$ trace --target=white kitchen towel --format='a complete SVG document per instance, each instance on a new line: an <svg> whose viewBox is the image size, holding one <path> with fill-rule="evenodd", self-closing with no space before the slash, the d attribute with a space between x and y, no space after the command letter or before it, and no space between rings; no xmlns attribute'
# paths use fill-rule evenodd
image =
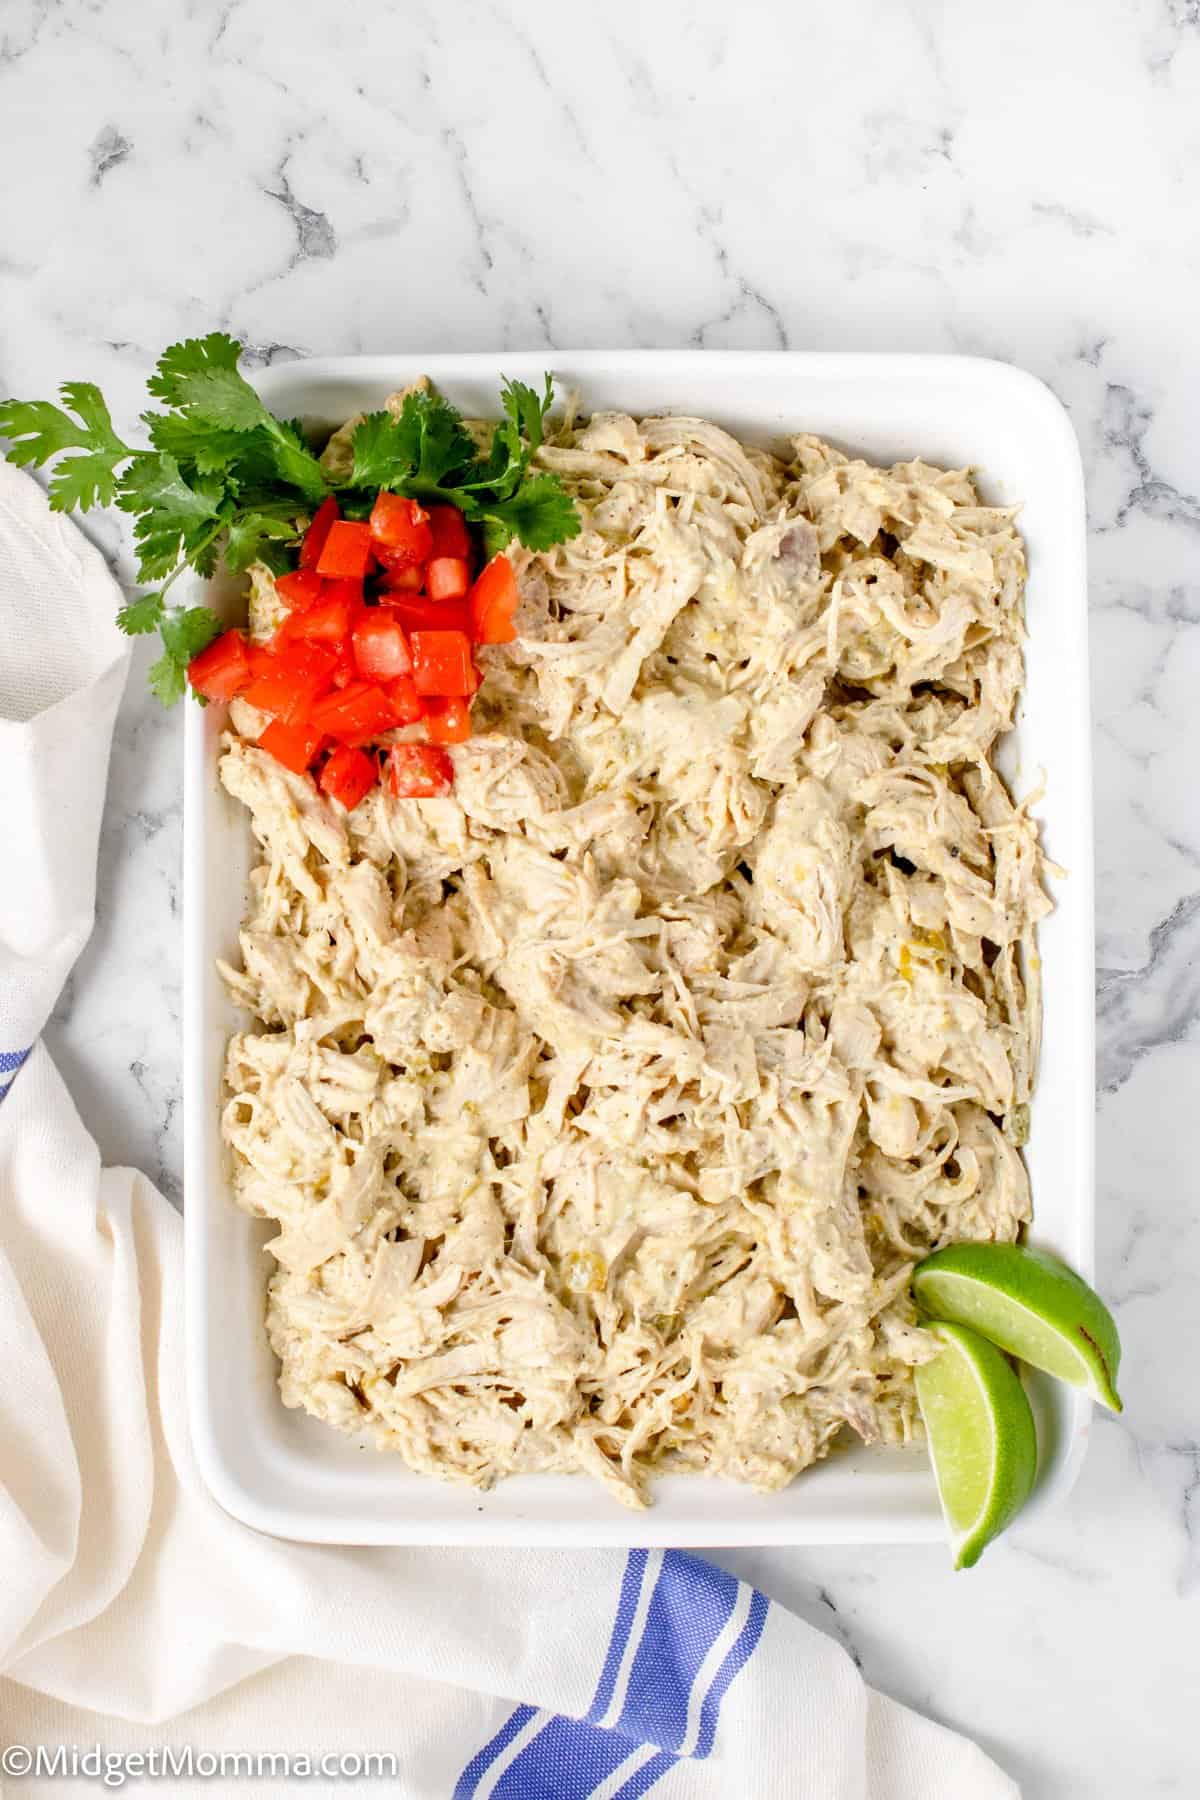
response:
<svg viewBox="0 0 1200 1800"><path fill-rule="evenodd" d="M105 790L111 730L128 668L128 645L114 622L121 595L99 554L66 519L51 512L36 482L0 462L0 617L4 633L0 657L0 763L5 785L5 828L0 844L0 1100L46 1021L69 971L91 931L94 908L97 844Z"/></svg>
<svg viewBox="0 0 1200 1800"><path fill-rule="evenodd" d="M228 1518L202 1487L188 1441L183 1387L181 1230L177 1214L139 1173L105 1169L46 1051L38 1045L10 1084L0 1115L0 1771L5 1793L80 1794L166 1766L161 1793L362 1793L362 1758L384 1792L414 1799L628 1800L651 1791L664 1800L1011 1800L1017 1789L971 1744L868 1690L843 1649L712 1565L685 1553L476 1553L299 1546L262 1537ZM109 621L119 595L96 558L43 504L34 485L0 466L0 644L21 646L0 680L14 838L0 894L0 1022L18 1037L35 1037L90 923L103 772L124 665Z"/></svg>

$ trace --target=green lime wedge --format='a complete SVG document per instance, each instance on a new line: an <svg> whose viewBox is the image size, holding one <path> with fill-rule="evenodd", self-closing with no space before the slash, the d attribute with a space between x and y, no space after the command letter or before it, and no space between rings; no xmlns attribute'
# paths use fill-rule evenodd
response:
<svg viewBox="0 0 1200 1800"><path fill-rule="evenodd" d="M1062 1262L1038 1249L1012 1244L960 1243L936 1252L917 1266L912 1285L920 1306L930 1317L966 1324L1009 1353L1071 1385L1088 1390L1098 1401L1119 1413L1122 1405L1115 1386L1121 1354L1118 1332L1110 1313L1095 1292Z"/></svg>
<svg viewBox="0 0 1200 1800"><path fill-rule="evenodd" d="M956 1570L974 1565L985 1547L1015 1519L1033 1486L1037 1462L1036 1434L1031 1407L1013 1367L995 1347L963 1325L938 1321L927 1326L946 1346L940 1355L915 1370L916 1391L926 1429L939 1496L949 1531Z"/></svg>

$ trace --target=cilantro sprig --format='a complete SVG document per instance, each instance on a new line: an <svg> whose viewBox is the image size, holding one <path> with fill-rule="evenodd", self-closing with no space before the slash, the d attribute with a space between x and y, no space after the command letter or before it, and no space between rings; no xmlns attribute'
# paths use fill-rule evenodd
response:
<svg viewBox="0 0 1200 1800"><path fill-rule="evenodd" d="M435 391L415 391L406 396L399 418L385 411L366 415L351 438L354 461L350 479L354 485L389 489L421 500L456 504L470 520L482 526L487 555L495 554L515 537L535 551L578 534L580 524L574 503L553 474L528 477L529 466L543 440L545 415L552 401L553 382L548 375L542 395L520 381L505 381L500 392L504 418L494 431L489 451L482 457L456 410Z"/></svg>
<svg viewBox="0 0 1200 1800"><path fill-rule="evenodd" d="M116 435L109 412L100 391L91 383L66 383L59 389L67 411L46 401L0 403L0 434L13 440L7 459L21 465L40 465L68 450L81 452L59 461L49 485L51 505L58 510L87 509L96 504L112 505L116 487L115 468L134 453Z"/></svg>
<svg viewBox="0 0 1200 1800"><path fill-rule="evenodd" d="M327 472L297 423L273 416L239 369L241 346L226 334L214 333L167 348L146 386L161 408L141 414L150 448L135 448L118 437L100 390L90 383L64 383L60 406L48 401L0 400L0 437L9 439L8 460L28 467L54 463L48 485L51 507L62 512L114 505L131 516L140 581L155 585L118 611L118 626L129 635L159 634L163 652L149 672L150 686L165 706L185 692L187 664L222 628L216 614L204 606L179 607L168 594L186 568L209 579L221 564L234 575L260 560L277 571L287 566L315 507L331 492L350 516L365 514L379 489L455 505L480 528L489 557L514 539L537 551L576 535L581 527L574 503L553 473L529 473L543 436L553 388L549 375L541 393L521 382L505 382L501 391L502 418L482 452L454 407L437 393L418 389L406 395L398 416L384 410L364 416L352 433L350 473L341 479Z"/></svg>

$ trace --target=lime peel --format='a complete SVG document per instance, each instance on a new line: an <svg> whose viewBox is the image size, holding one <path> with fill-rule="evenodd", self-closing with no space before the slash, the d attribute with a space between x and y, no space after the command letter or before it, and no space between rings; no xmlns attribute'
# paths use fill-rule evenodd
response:
<svg viewBox="0 0 1200 1800"><path fill-rule="evenodd" d="M1038 1248L1011 1244L961 1243L934 1253L917 1267L913 1281L914 1294L925 1314L967 1325L1013 1355L1072 1386L1087 1390L1096 1400L1118 1413L1123 1407L1115 1387L1121 1352L1118 1328L1098 1295L1066 1265Z"/></svg>
<svg viewBox="0 0 1200 1800"><path fill-rule="evenodd" d="M1032 1488L1037 1468L1037 1442L1032 1410L1016 1372L1003 1354L975 1331L958 1323L936 1321L927 1327L944 1345L941 1354L915 1370L916 1391L927 1433L932 1464L957 1570L974 1565L986 1547L1016 1518Z"/></svg>

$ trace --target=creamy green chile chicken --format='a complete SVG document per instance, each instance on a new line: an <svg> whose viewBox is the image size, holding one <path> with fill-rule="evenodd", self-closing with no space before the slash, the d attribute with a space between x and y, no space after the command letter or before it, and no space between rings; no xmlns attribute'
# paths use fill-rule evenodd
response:
<svg viewBox="0 0 1200 1800"><path fill-rule="evenodd" d="M515 553L522 598L517 642L488 650L472 740L451 750L456 784L444 800L395 800L378 789L349 815L253 746L261 719L235 701L220 774L249 812L261 854L231 990L255 1022L228 1045L224 1129L239 1204L275 1224L266 1314L284 1402L398 1453L412 1469L485 1487L515 1472L584 1471L636 1508L657 1471L702 1471L777 1490L850 1431L866 1441L905 1442L918 1432L912 1372L937 1346L918 1326L908 1290L913 1262L947 1240L1014 1238L1030 1207L1022 1157L1039 1030L1036 922L1047 911L1035 825L992 766L1022 683L1024 553L1012 510L981 505L970 475L913 462L879 470L803 435L774 457L701 420L600 415L563 423L538 455L579 500L583 534L543 554ZM255 607L269 624L270 577L259 571Z"/></svg>

